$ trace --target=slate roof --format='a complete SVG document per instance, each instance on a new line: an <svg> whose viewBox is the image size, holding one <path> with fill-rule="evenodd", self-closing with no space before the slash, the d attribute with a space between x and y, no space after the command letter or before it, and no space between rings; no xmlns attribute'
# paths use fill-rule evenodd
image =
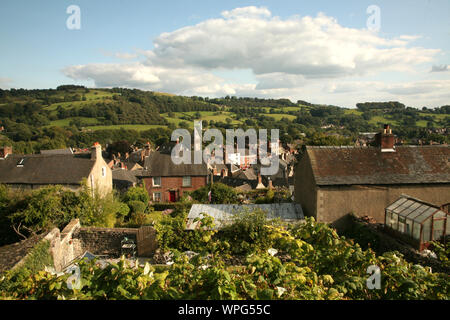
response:
<svg viewBox="0 0 450 320"><path fill-rule="evenodd" d="M55 155L35 154L37 155L10 155L5 159L0 161L0 183L9 184L25 184L29 185L38 184L80 184L83 178L88 177L96 161L91 159L90 154L68 155L63 155L59 154ZM23 158L22 167L18 165Z"/></svg>
<svg viewBox="0 0 450 320"><path fill-rule="evenodd" d="M394 152L381 152L380 148L374 147L306 147L306 152L309 157L315 179L316 185L380 185L403 184L440 183L450 183L450 146L440 145L436 146L397 146Z"/></svg>
<svg viewBox="0 0 450 320"><path fill-rule="evenodd" d="M200 164L182 164L184 163L178 165L174 164L171 158L171 154L167 152L154 151L145 160L144 168L147 168L142 174L142 176L150 176L148 177L161 176L165 177L174 176L207 176L208 172L207 165L203 162ZM193 151L191 154L193 155Z"/></svg>
<svg viewBox="0 0 450 320"><path fill-rule="evenodd" d="M73 154L73 152L71 148L67 148L63 149L59 149L45 150L40 150L40 153L46 155L67 154L65 155L72 154Z"/></svg>
<svg viewBox="0 0 450 320"><path fill-rule="evenodd" d="M38 242L42 240L45 234L36 235L29 238L13 244L7 245L0 247L0 273L8 270L15 266L18 262L22 260Z"/></svg>
<svg viewBox="0 0 450 320"><path fill-rule="evenodd" d="M127 182L133 184L133 183L137 183L137 179L136 177L131 171L123 169L116 169L118 170L113 170L112 173L113 182L122 181Z"/></svg>
<svg viewBox="0 0 450 320"><path fill-rule="evenodd" d="M249 204L245 205L233 204L193 204L189 213L186 229L189 230L194 230L199 222L194 222L194 218L201 217L201 213L206 213L214 218L215 227L219 228L231 220L233 215L246 210L252 211L256 209L261 209L267 213L267 217L271 219L276 218L280 218L286 221L295 221L304 219L304 215L300 204L292 203L275 203L271 204Z"/></svg>

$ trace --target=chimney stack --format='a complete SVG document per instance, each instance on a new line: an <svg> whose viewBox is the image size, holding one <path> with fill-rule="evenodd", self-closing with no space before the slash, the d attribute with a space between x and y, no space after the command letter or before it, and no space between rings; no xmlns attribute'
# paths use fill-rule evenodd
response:
<svg viewBox="0 0 450 320"><path fill-rule="evenodd" d="M95 142L91 149L91 159L94 160L101 159L102 157L102 152L101 145L97 142Z"/></svg>
<svg viewBox="0 0 450 320"><path fill-rule="evenodd" d="M273 189L273 186L272 181L269 177L268 182L268 187L269 189Z"/></svg>
<svg viewBox="0 0 450 320"><path fill-rule="evenodd" d="M393 135L389 125L385 124L382 132L376 134L375 138L376 144L381 150L381 152L395 152L395 146L394 148L395 140L395 136Z"/></svg>
<svg viewBox="0 0 450 320"><path fill-rule="evenodd" d="M12 147L5 146L0 148L0 158L5 158L10 154L12 154Z"/></svg>

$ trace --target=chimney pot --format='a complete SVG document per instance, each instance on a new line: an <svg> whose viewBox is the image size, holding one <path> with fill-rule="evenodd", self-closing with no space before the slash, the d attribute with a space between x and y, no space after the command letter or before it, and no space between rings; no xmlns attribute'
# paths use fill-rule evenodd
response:
<svg viewBox="0 0 450 320"><path fill-rule="evenodd" d="M94 160L101 159L102 157L102 150L101 145L97 142L92 146L91 151L91 159Z"/></svg>

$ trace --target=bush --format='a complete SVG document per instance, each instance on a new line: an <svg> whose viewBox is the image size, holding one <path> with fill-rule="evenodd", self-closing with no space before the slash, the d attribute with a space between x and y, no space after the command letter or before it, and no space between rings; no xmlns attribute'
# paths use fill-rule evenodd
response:
<svg viewBox="0 0 450 320"><path fill-rule="evenodd" d="M254 211L245 211L234 215L233 218L232 223L223 227L220 231L220 236L221 240L228 242L233 254L245 255L256 252L264 252L272 246L272 242L270 236L271 231L265 226L276 223L276 221L270 221L266 220L267 214L263 211L259 209Z"/></svg>
<svg viewBox="0 0 450 320"><path fill-rule="evenodd" d="M211 190L211 203L216 204L223 204L238 203L238 197L237 193L234 188L233 188L221 183L213 183L215 184L205 186L192 192L191 195L193 199L202 203L209 203L209 199L208 195Z"/></svg>
<svg viewBox="0 0 450 320"><path fill-rule="evenodd" d="M130 187L123 197L123 202L128 203L131 201L140 201L146 204L150 201L150 199L148 193L144 187Z"/></svg>

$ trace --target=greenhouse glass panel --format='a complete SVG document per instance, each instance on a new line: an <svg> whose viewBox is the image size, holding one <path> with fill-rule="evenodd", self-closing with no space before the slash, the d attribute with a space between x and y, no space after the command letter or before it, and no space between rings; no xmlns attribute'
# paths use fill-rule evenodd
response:
<svg viewBox="0 0 450 320"><path fill-rule="evenodd" d="M408 218L413 220L424 212L430 207L423 204L416 209L416 210L409 214Z"/></svg>
<svg viewBox="0 0 450 320"><path fill-rule="evenodd" d="M393 211L391 210L393 210L406 201L408 200L405 198L401 198L389 206L389 207L385 209L387 210Z"/></svg>
<svg viewBox="0 0 450 320"><path fill-rule="evenodd" d="M441 218L445 218L447 214L446 213L442 211L438 211L434 216L434 219Z"/></svg>
<svg viewBox="0 0 450 320"><path fill-rule="evenodd" d="M420 204L422 203L415 202L417 203L414 203L409 207L404 210L400 213L398 213L402 216L407 216L413 212L422 205Z"/></svg>
<svg viewBox="0 0 450 320"><path fill-rule="evenodd" d="M415 222L413 228L413 238L419 240L420 240L420 227L421 227L419 223Z"/></svg>
<svg viewBox="0 0 450 320"><path fill-rule="evenodd" d="M412 227L413 221L409 219L406 219L406 226L405 233L409 235L409 236L413 236L412 235L413 228Z"/></svg>
<svg viewBox="0 0 450 320"><path fill-rule="evenodd" d="M423 235L422 242L429 242L431 239L431 227L432 219L430 219L426 221L425 222L423 225Z"/></svg>
<svg viewBox="0 0 450 320"><path fill-rule="evenodd" d="M391 227L391 212L387 210L386 209L385 217L386 225L390 227Z"/></svg>
<svg viewBox="0 0 450 320"><path fill-rule="evenodd" d="M400 233L405 233L406 228L405 219L404 217L399 216L398 221L398 231L402 232Z"/></svg>
<svg viewBox="0 0 450 320"><path fill-rule="evenodd" d="M415 218L415 221L420 222L418 223L423 223L426 219L432 216L437 210L436 208L430 207L428 209L419 216Z"/></svg>
<svg viewBox="0 0 450 320"><path fill-rule="evenodd" d="M434 220L433 223L433 240L438 240L443 236L444 230L444 224L445 220Z"/></svg>
<svg viewBox="0 0 450 320"><path fill-rule="evenodd" d="M414 205L414 201L410 200L408 200L406 201L399 206L393 210L396 214L400 213L411 206L413 203Z"/></svg>
<svg viewBox="0 0 450 320"><path fill-rule="evenodd" d="M395 230L397 230L398 222L398 215L394 213L392 213L392 217L391 222L392 228Z"/></svg>

